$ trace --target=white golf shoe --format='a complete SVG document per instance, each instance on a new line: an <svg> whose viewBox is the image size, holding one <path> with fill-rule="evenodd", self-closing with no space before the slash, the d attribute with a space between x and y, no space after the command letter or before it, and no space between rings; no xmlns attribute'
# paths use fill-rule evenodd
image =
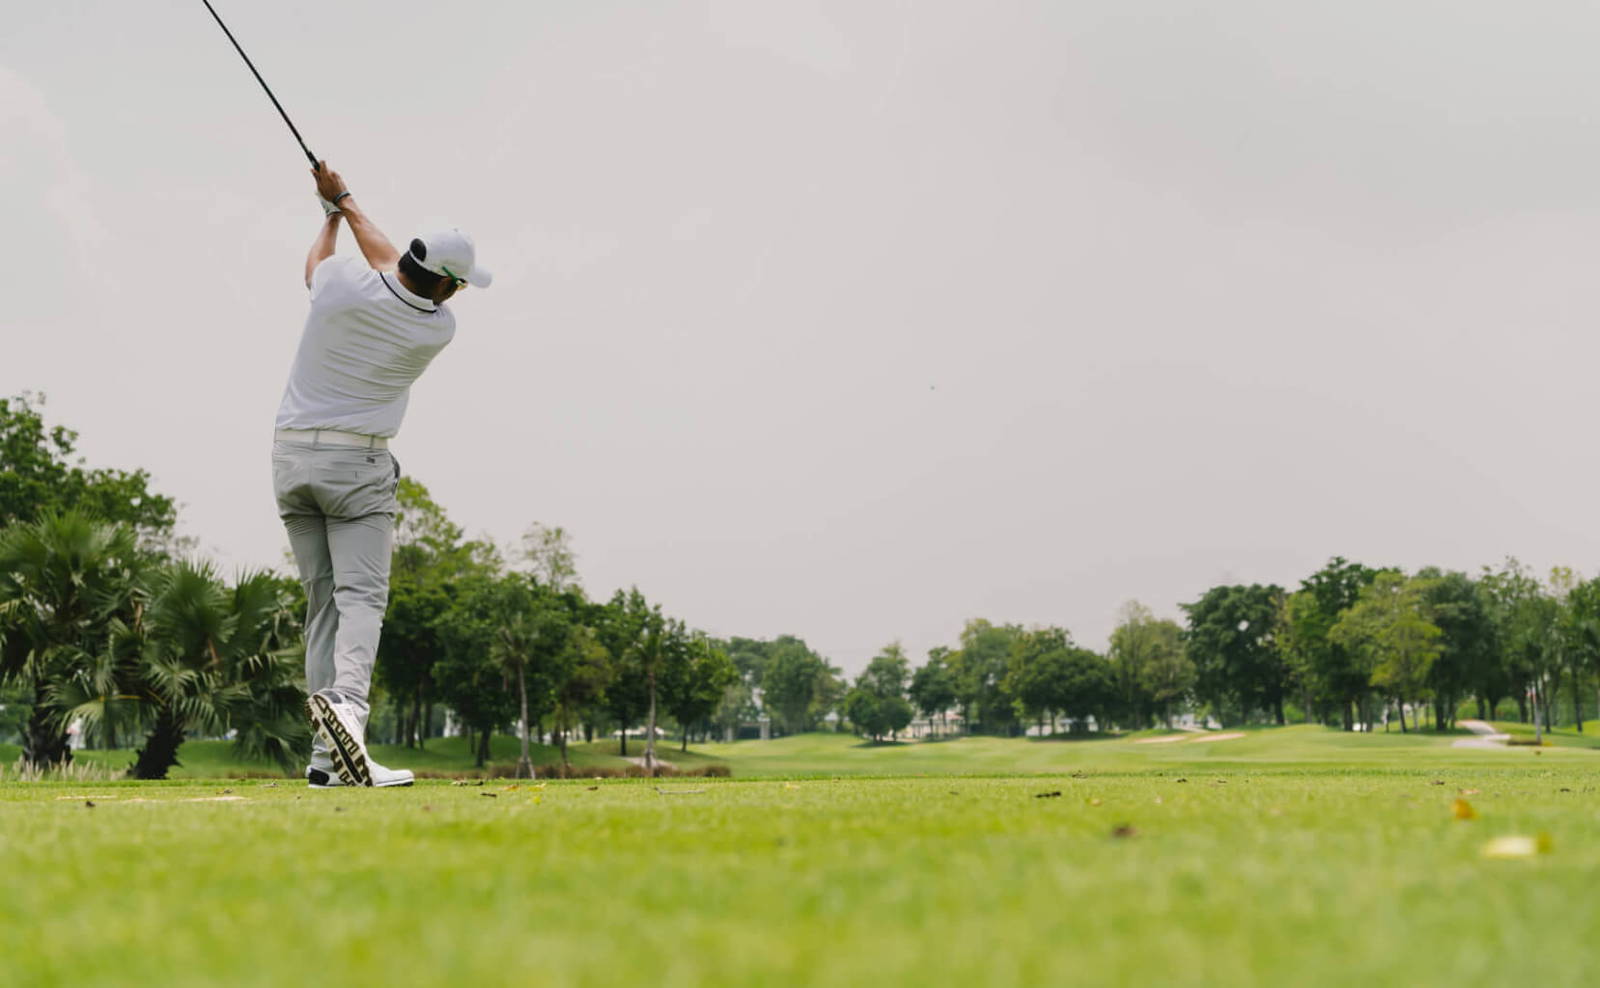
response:
<svg viewBox="0 0 1600 988"><path fill-rule="evenodd" d="M317 693L307 698L307 708L313 727L329 746L334 777L344 786L367 787L391 787L412 785L415 777L411 771L390 769L377 763L370 758L363 739L364 732L355 710L331 694ZM320 788L334 788L328 784L317 785L313 772L331 783L332 777L313 766L307 770L308 784Z"/></svg>

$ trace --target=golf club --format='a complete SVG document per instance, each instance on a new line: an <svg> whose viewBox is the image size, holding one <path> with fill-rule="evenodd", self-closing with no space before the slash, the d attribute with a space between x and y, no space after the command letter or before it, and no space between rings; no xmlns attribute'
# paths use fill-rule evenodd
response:
<svg viewBox="0 0 1600 988"><path fill-rule="evenodd" d="M318 160L309 149L287 114L249 58L217 13L209 0L201 0L245 62L280 114L315 170L319 167Z"/></svg>

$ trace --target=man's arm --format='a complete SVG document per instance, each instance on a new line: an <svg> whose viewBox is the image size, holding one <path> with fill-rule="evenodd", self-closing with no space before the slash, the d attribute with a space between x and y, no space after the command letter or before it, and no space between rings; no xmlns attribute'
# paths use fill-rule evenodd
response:
<svg viewBox="0 0 1600 988"><path fill-rule="evenodd" d="M319 194L325 199L336 204L342 212L361 251L372 268L379 271L394 270L400 255L393 245L357 205L339 174L331 170L324 160L313 172Z"/></svg>
<svg viewBox="0 0 1600 988"><path fill-rule="evenodd" d="M334 254L341 213L336 211L326 215L324 223L309 251L306 259L304 275L307 288L311 287L313 273L318 264Z"/></svg>

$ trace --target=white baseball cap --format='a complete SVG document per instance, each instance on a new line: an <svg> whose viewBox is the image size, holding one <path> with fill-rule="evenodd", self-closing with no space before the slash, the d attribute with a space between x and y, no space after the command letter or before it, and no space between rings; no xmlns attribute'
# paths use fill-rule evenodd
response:
<svg viewBox="0 0 1600 988"><path fill-rule="evenodd" d="M438 275L463 280L476 287L487 288L492 282L492 272L475 263L475 246L470 236L455 228L426 234L411 241L409 254L422 268Z"/></svg>

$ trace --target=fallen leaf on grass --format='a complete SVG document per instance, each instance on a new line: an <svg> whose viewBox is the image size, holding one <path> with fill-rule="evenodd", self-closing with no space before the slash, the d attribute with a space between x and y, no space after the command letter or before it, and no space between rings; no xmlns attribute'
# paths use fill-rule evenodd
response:
<svg viewBox="0 0 1600 988"><path fill-rule="evenodd" d="M1179 778L1175 780L1178 783L1186 783L1189 781L1185 778Z"/></svg>
<svg viewBox="0 0 1600 988"><path fill-rule="evenodd" d="M1034 798L1042 799L1045 798L1056 798L1062 795L1061 791L1052 791L1048 792L1036 793Z"/></svg>
<svg viewBox="0 0 1600 988"><path fill-rule="evenodd" d="M92 800L85 800L85 804L84 804L86 808L94 808L95 804Z"/></svg>
<svg viewBox="0 0 1600 988"><path fill-rule="evenodd" d="M1111 832L1111 836L1115 838L1130 838L1136 836L1138 832L1137 828L1130 824L1126 823L1116 825Z"/></svg>
<svg viewBox="0 0 1600 988"><path fill-rule="evenodd" d="M1479 794L1481 790L1474 788L1457 790L1461 796L1470 796Z"/></svg>
<svg viewBox="0 0 1600 988"><path fill-rule="evenodd" d="M601 786L596 785L587 787L587 791L597 791Z"/></svg>
<svg viewBox="0 0 1600 988"><path fill-rule="evenodd" d="M483 792L478 794L483 797L494 798L498 798L498 794L490 792Z"/></svg>
<svg viewBox="0 0 1600 988"><path fill-rule="evenodd" d="M1436 779L1431 781L1431 785L1439 786L1445 784L1444 780Z"/></svg>
<svg viewBox="0 0 1600 988"><path fill-rule="evenodd" d="M279 784L275 782L268 782L262 784L262 788L276 788Z"/></svg>
<svg viewBox="0 0 1600 988"><path fill-rule="evenodd" d="M1547 834L1540 834L1536 837L1521 835L1505 835L1494 838L1484 845L1481 852L1482 857L1494 859L1521 859L1549 853L1552 848L1551 840Z"/></svg>
<svg viewBox="0 0 1600 988"><path fill-rule="evenodd" d="M1092 798L1088 800L1088 805L1094 807L1102 805L1102 800L1098 798Z"/></svg>
<svg viewBox="0 0 1600 988"><path fill-rule="evenodd" d="M481 787L485 784L483 780L479 779L478 780L458 779L451 782L451 786L477 786Z"/></svg>
<svg viewBox="0 0 1600 988"><path fill-rule="evenodd" d="M521 788L521 786L517 784L514 784L502 787L502 791L512 791L517 790Z"/></svg>
<svg viewBox="0 0 1600 988"><path fill-rule="evenodd" d="M1478 813L1466 799L1457 798L1452 803L1452 814L1454 819L1460 821L1469 821L1477 818Z"/></svg>

